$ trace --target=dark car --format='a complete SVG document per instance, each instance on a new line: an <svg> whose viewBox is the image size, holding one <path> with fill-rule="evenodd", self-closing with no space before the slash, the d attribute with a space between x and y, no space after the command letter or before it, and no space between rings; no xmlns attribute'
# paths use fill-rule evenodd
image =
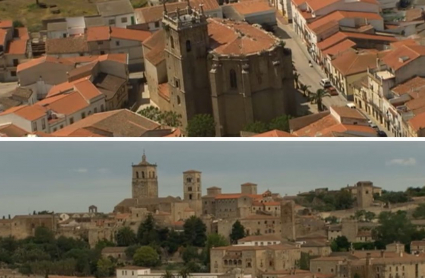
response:
<svg viewBox="0 0 425 278"><path fill-rule="evenodd" d="M378 137L388 137L386 133L383 131L379 130L377 133Z"/></svg>

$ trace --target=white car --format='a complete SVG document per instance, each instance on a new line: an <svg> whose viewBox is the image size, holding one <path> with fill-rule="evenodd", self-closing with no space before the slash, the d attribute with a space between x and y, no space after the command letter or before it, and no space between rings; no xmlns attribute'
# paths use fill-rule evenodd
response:
<svg viewBox="0 0 425 278"><path fill-rule="evenodd" d="M330 80L326 78L325 79L321 79L320 84L323 88L327 88L332 86Z"/></svg>
<svg viewBox="0 0 425 278"><path fill-rule="evenodd" d="M370 120L369 119L368 123L371 128L378 128L378 126Z"/></svg>

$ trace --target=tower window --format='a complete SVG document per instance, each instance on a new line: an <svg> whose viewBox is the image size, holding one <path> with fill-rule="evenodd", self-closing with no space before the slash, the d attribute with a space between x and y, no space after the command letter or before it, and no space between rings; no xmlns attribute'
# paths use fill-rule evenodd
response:
<svg viewBox="0 0 425 278"><path fill-rule="evenodd" d="M142 178L145 178L145 174L143 170L141 173L142 173Z"/></svg>
<svg viewBox="0 0 425 278"><path fill-rule="evenodd" d="M188 40L186 42L186 51L189 52L191 51L191 42L192 41Z"/></svg>
<svg viewBox="0 0 425 278"><path fill-rule="evenodd" d="M188 191L192 191L192 187L188 187Z"/></svg>
<svg viewBox="0 0 425 278"><path fill-rule="evenodd" d="M189 194L189 199L192 200L192 194Z"/></svg>
<svg viewBox="0 0 425 278"><path fill-rule="evenodd" d="M180 105L181 103L180 97L178 95L177 97L177 104Z"/></svg>
<svg viewBox="0 0 425 278"><path fill-rule="evenodd" d="M139 173L137 171L136 173L136 177L138 180L139 176Z"/></svg>
<svg viewBox="0 0 425 278"><path fill-rule="evenodd" d="M174 48L174 40L172 36L170 36L170 42L171 48L175 49Z"/></svg>
<svg viewBox="0 0 425 278"><path fill-rule="evenodd" d="M235 70L231 69L230 72L230 85L232 89L236 89L237 87L237 79Z"/></svg>

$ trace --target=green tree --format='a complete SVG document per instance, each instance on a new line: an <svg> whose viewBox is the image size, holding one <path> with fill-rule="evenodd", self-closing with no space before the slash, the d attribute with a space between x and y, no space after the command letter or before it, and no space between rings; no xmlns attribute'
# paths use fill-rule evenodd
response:
<svg viewBox="0 0 425 278"><path fill-rule="evenodd" d="M114 274L114 265L110 259L108 258L102 258L98 260L97 265L97 273L98 277L108 277Z"/></svg>
<svg viewBox="0 0 425 278"><path fill-rule="evenodd" d="M35 229L34 236L34 242L40 244L46 243L50 243L54 241L55 239L55 237L52 231L46 227L38 227Z"/></svg>
<svg viewBox="0 0 425 278"><path fill-rule="evenodd" d="M152 215L153 214L149 214L145 220L141 223L138 229L137 238L138 242L142 245L147 245L151 244L156 243L159 241L159 236L157 231L155 221Z"/></svg>
<svg viewBox="0 0 425 278"><path fill-rule="evenodd" d="M193 117L189 122L188 120L187 132L189 137L215 137L215 129L216 125L212 116L208 114L198 114Z"/></svg>
<svg viewBox="0 0 425 278"><path fill-rule="evenodd" d="M425 219L425 203L421 203L423 204L419 204L419 205L414 211L412 215L415 219Z"/></svg>
<svg viewBox="0 0 425 278"><path fill-rule="evenodd" d="M370 211L366 211L365 213L365 217L364 215L365 220L369 222L373 220L376 216L376 214Z"/></svg>
<svg viewBox="0 0 425 278"><path fill-rule="evenodd" d="M186 220L183 226L184 230L184 233L183 233L185 241L187 245L192 245L197 247L201 247L205 246L206 240L206 226L202 221L201 219L195 216L191 216L190 218Z"/></svg>
<svg viewBox="0 0 425 278"><path fill-rule="evenodd" d="M123 227L117 232L116 237L116 241L118 246L129 246L136 243L136 235L133 230L129 227Z"/></svg>
<svg viewBox="0 0 425 278"><path fill-rule="evenodd" d="M135 245L132 245L126 248L125 251L126 256L128 259L132 259L134 255L137 250L138 249L142 246L138 244L133 244Z"/></svg>
<svg viewBox="0 0 425 278"><path fill-rule="evenodd" d="M343 191L339 191L335 196L335 208L338 210L343 210L352 208L354 203L354 200L350 192L346 190L341 190Z"/></svg>
<svg viewBox="0 0 425 278"><path fill-rule="evenodd" d="M165 270L164 274L160 277L162 278L175 278L176 276L169 270Z"/></svg>
<svg viewBox="0 0 425 278"><path fill-rule="evenodd" d="M300 269L305 270L310 270L310 258L311 260L309 253L301 252L301 255L299 265Z"/></svg>
<svg viewBox="0 0 425 278"><path fill-rule="evenodd" d="M335 239L334 239L331 245L331 248L333 252L347 251L349 250L351 245L347 238L344 236L339 236Z"/></svg>
<svg viewBox="0 0 425 278"><path fill-rule="evenodd" d="M172 230L168 232L167 239L163 242L162 246L166 249L169 254L174 254L178 249L178 248L184 244L184 240L181 234L173 230Z"/></svg>
<svg viewBox="0 0 425 278"><path fill-rule="evenodd" d="M16 28L20 27L24 27L24 24L19 20L14 20L13 23L13 27Z"/></svg>
<svg viewBox="0 0 425 278"><path fill-rule="evenodd" d="M300 87L300 89L303 93L304 96L308 96L309 94L306 93L309 92L309 88L311 88L311 86L309 85L302 84Z"/></svg>
<svg viewBox="0 0 425 278"><path fill-rule="evenodd" d="M397 211L396 213L388 212L381 212L378 219L380 225L373 230L373 234L376 239L380 241L385 245L395 242L400 242L404 244L410 243L413 234L415 233L416 229L409 219L407 217L407 213L404 211Z"/></svg>
<svg viewBox="0 0 425 278"><path fill-rule="evenodd" d="M275 129L288 132L290 131L289 122L289 121L291 118L291 117L287 115L283 115L273 119L269 124L268 129L271 130L275 130Z"/></svg>
<svg viewBox="0 0 425 278"><path fill-rule="evenodd" d="M148 246L143 246L136 250L136 251L133 257L133 259L134 263L138 266L149 267L154 267L159 265L160 263L160 259L158 253L152 247Z"/></svg>
<svg viewBox="0 0 425 278"><path fill-rule="evenodd" d="M96 250L100 250L100 252L103 248L108 247L114 247L117 245L114 242L106 240L107 239L105 239L98 241L96 244L95 248Z"/></svg>
<svg viewBox="0 0 425 278"><path fill-rule="evenodd" d="M165 125L171 127L177 127L181 126L181 120L182 116L173 111L161 111L158 107L150 106L149 106L137 112L141 115L145 117L161 124L161 125Z"/></svg>
<svg viewBox="0 0 425 278"><path fill-rule="evenodd" d="M191 261L198 261L200 257L198 252L198 248L194 246L190 246L190 245L185 247L182 253L182 258L185 263L186 264L190 262Z"/></svg>
<svg viewBox="0 0 425 278"><path fill-rule="evenodd" d="M361 276L357 273L355 273L353 277L354 278L361 278Z"/></svg>
<svg viewBox="0 0 425 278"><path fill-rule="evenodd" d="M207 239L203 253L204 263L204 265L208 266L210 262L210 252L211 248L215 247L228 246L229 244L228 240L222 235L221 234L213 233L214 234L209 234L207 237Z"/></svg>
<svg viewBox="0 0 425 278"><path fill-rule="evenodd" d="M244 237L245 237L245 229L243 225L238 220L233 224L232 229L232 231L230 235L230 240L231 238L232 243L237 243L238 240Z"/></svg>
<svg viewBox="0 0 425 278"><path fill-rule="evenodd" d="M257 133L263 133L269 131L269 129L266 123L259 121L254 121L256 122L249 123L243 127L243 131Z"/></svg>
<svg viewBox="0 0 425 278"><path fill-rule="evenodd" d="M318 89L315 94L314 93L311 97L311 103L317 103L318 110L319 112L323 111L323 104L322 106L323 98L325 97L329 97L330 95L326 90L322 89Z"/></svg>
<svg viewBox="0 0 425 278"><path fill-rule="evenodd" d="M325 222L328 222L330 224L337 224L338 222L338 218L334 216L330 216L325 218Z"/></svg>

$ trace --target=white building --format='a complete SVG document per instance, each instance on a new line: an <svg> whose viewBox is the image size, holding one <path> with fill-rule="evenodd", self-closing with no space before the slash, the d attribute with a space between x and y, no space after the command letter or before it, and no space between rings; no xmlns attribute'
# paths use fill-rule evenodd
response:
<svg viewBox="0 0 425 278"><path fill-rule="evenodd" d="M270 235L261 235L257 236L248 236L238 240L238 245L251 246L260 246L275 245L280 244L282 243L281 239L276 236Z"/></svg>
<svg viewBox="0 0 425 278"><path fill-rule="evenodd" d="M142 267L134 266L124 266L126 267L117 268L116 272L117 278L161 278L165 275L164 274L163 272L159 272L153 273L152 274L151 269ZM218 278L224 274L222 273L192 273L191 272L190 277L195 278ZM177 273L173 273L174 277L177 278L181 278L181 276ZM245 277L247 278L251 278L250 275L249 277Z"/></svg>
<svg viewBox="0 0 425 278"><path fill-rule="evenodd" d="M117 27L125 28L130 25L134 25L135 23L134 10L130 1L128 0L116 0L114 1L110 1L97 3L97 7L98 13L102 16L104 20L104 24L107 25Z"/></svg>

